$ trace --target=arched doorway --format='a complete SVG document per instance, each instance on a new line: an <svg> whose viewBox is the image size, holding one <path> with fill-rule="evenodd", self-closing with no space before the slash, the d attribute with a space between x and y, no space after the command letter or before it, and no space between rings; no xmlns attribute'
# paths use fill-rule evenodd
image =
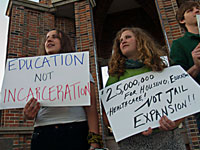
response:
<svg viewBox="0 0 200 150"><path fill-rule="evenodd" d="M96 7L93 8L95 30L97 47L98 61L99 70L101 70L100 68L104 66L107 66L109 59L112 53L112 50L113 40L116 34L121 28L125 27L129 27L133 26L142 28L146 30L158 43L164 46L165 44L165 40L160 23L159 17L158 15L156 6L154 1L144 0L96 0ZM111 149L116 149L116 148L113 141L109 141L109 146L111 142L111 144L114 148ZM102 87L104 85L100 85L102 89Z"/></svg>
<svg viewBox="0 0 200 150"><path fill-rule="evenodd" d="M116 34L121 28L126 27L139 27L146 30L158 43L164 46L165 44L165 40L160 23L159 17L157 11L156 6L154 1L142 0L122 0L124 1L118 0L96 0L96 7L94 7L94 17L95 29L97 48L98 57L98 61L99 67L106 66L110 57L112 52L112 48L113 40Z"/></svg>

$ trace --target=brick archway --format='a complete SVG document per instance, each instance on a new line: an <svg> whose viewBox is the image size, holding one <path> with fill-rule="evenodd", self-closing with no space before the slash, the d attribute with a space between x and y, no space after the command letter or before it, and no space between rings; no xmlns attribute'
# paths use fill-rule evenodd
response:
<svg viewBox="0 0 200 150"><path fill-rule="evenodd" d="M96 2L96 6L93 10L95 26L95 30L97 47L98 59L100 63L100 67L102 65L106 65L111 54L112 48L112 43L114 38L117 31L123 27L129 26L133 26L140 27L146 30L151 34L153 35L153 37L164 45L164 39L157 11L154 1L150 2L147 0L137 0L131 1L127 0L123 1L123 3L127 3L127 5L123 5L121 1L117 0L97 0ZM126 6L128 5L133 5L130 7ZM122 8L122 7L127 7L123 9ZM148 22L148 26L147 24L146 22ZM116 10L111 10L114 9Z"/></svg>

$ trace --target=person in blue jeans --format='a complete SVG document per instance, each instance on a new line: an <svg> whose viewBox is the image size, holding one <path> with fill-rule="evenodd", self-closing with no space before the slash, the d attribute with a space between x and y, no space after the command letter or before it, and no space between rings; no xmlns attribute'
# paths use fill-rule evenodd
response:
<svg viewBox="0 0 200 150"><path fill-rule="evenodd" d="M184 36L178 39L173 41L171 48L170 57L172 61L172 65L179 65L188 72L193 79L199 84L200 84L200 38L196 15L200 15L200 6L198 2L194 2L190 1L182 4L178 10L176 16L177 20L180 25L185 31L185 32ZM200 113L198 113L193 116L195 116L199 132L200 132Z"/></svg>
<svg viewBox="0 0 200 150"><path fill-rule="evenodd" d="M40 107L40 105L36 98L31 98L25 106L24 111L23 109L25 119L35 119L34 130L32 137L31 146L31 150L84 150L93 150L100 147L101 143L101 137L99 134L98 121L98 117L97 113L96 104L94 81L90 74L90 82L91 102L91 106L77 106L69 107L71 106L57 107ZM62 31L58 30L52 30L47 33L44 42L39 50L38 55L46 55L62 53L73 52L72 46L69 37L65 35Z"/></svg>

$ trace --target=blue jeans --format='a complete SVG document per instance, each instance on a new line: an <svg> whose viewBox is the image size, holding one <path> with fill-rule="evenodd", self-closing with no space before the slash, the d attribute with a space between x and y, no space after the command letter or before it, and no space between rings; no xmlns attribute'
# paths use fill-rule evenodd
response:
<svg viewBox="0 0 200 150"><path fill-rule="evenodd" d="M89 148L89 146L87 142L88 128L87 121L83 121L85 122L68 123L64 124L52 125L43 126L39 127L35 127L34 130L32 137L31 146L31 150L88 150Z"/></svg>

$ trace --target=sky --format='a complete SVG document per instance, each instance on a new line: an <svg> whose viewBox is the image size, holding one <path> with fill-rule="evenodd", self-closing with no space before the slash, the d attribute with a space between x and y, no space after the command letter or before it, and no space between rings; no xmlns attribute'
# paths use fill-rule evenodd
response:
<svg viewBox="0 0 200 150"><path fill-rule="evenodd" d="M1 0L0 9L0 35L1 33L0 38L0 92L1 90L3 79L5 67L5 61L7 45L7 37L9 22L9 18L10 17L6 16L6 11L8 4L9 0ZM30 0L33 1L37 2L40 0Z"/></svg>

